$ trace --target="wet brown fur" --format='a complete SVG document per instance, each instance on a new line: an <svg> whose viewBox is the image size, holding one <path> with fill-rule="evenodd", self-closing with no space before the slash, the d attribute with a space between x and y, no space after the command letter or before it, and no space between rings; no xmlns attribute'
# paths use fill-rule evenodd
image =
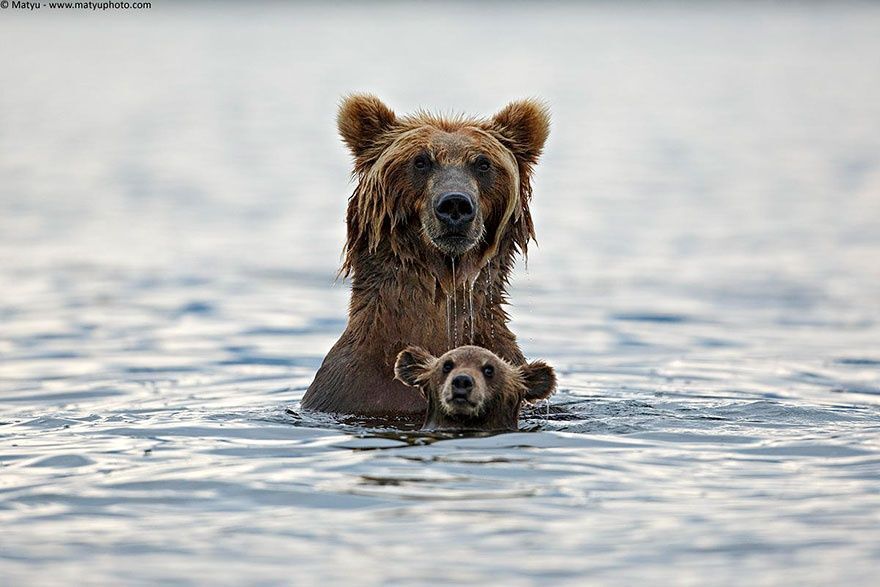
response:
<svg viewBox="0 0 880 587"><path fill-rule="evenodd" d="M339 413L376 414L423 413L425 401L392 377L395 357L406 346L414 343L440 355L453 345L447 335L447 296L455 294L458 307L463 308L468 283L473 287L474 322L460 312L452 329L459 334L459 342L471 339L460 334L474 330L473 344L487 347L516 366L525 360L507 324L508 316L504 309L508 280L517 252L525 253L534 233L529 207L532 169L539 157L550 126L546 109L532 99L512 103L491 118L442 117L423 112L399 118L373 95L353 95L342 101L338 119L340 133L354 155L354 174L358 184L348 203L347 239L341 273L353 279L348 327L328 354L302 401L303 408ZM422 151L443 165L467 165L479 154L492 161L492 177L478 187L483 234L478 244L453 260L430 242L430 220L424 190L414 180L408 163Z"/></svg>
<svg viewBox="0 0 880 587"><path fill-rule="evenodd" d="M474 346L461 346L446 353L438 358L418 347L408 347L399 354L395 366L395 375L398 380L420 390L428 404L423 429L430 430L463 430L496 431L518 429L519 412L523 401L533 402L545 399L555 391L556 381L554 370L542 361L536 361L518 366L513 366L486 349ZM475 381L473 393L476 404L455 412L448 406L449 381L458 374L467 374ZM493 369L492 377L487 377L483 370L489 364ZM444 372L443 366L447 361L452 367L450 371Z"/></svg>

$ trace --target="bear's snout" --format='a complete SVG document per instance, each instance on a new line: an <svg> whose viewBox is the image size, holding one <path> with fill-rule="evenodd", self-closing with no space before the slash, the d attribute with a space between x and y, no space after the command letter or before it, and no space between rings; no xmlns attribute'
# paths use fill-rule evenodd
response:
<svg viewBox="0 0 880 587"><path fill-rule="evenodd" d="M475 385L473 378L469 375L463 374L459 374L452 379L451 384L451 396L453 403L469 403L470 395Z"/></svg>
<svg viewBox="0 0 880 587"><path fill-rule="evenodd" d="M434 207L434 212L436 217L444 226L448 230L452 232L460 232L466 230L476 216L476 206L474 200L470 195L459 192L448 192L440 196L437 200Z"/></svg>
<svg viewBox="0 0 880 587"><path fill-rule="evenodd" d="M423 231L433 245L448 255L459 256L471 249L479 240L484 228L482 224L483 214L479 183L470 170L460 162L442 164L436 163L432 177L427 181L426 188L427 199L422 210Z"/></svg>
<svg viewBox="0 0 880 587"><path fill-rule="evenodd" d="M450 375L439 394L438 398L446 413L462 416L474 416L482 410L487 397L487 390L483 381L478 381L478 376L467 369L453 371Z"/></svg>

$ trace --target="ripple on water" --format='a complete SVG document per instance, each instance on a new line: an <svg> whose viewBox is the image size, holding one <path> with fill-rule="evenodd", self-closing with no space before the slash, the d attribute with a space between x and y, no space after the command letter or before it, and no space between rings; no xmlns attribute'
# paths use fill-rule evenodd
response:
<svg viewBox="0 0 880 587"><path fill-rule="evenodd" d="M866 56L880 55L880 10L868 3L714 5L705 10L669 2L633 7L624 3L446 4L428 20L392 5L350 3L332 10L276 3L235 19L227 6L210 11L163 2L162 17L114 20L23 17L2 31L6 47L27 47L27 58L0 59L0 112L4 155L0 160L0 574L4 584L236 584L651 584L874 585L880 556L880 272L880 217L877 213L880 76L866 74ZM413 419L372 419L305 413L297 405L325 353L345 327L349 283L334 278L344 231L347 159L332 130L337 99L366 81L376 82L402 113L421 104L487 113L505 96L544 95L554 111L553 133L535 178L534 217L540 244L512 276L512 325L526 354L555 365L561 388L551 402L524 409L521 432L485 435L424 433ZM447 43L420 69L405 47L450 35L465 43Z"/></svg>

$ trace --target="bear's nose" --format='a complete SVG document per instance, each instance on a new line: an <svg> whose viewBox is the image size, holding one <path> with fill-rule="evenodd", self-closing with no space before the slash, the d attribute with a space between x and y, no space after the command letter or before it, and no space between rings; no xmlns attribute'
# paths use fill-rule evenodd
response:
<svg viewBox="0 0 880 587"><path fill-rule="evenodd" d="M467 398L474 386L474 379L470 376L465 374L461 374L454 377L451 383L452 387L452 397L454 400L459 399L467 399Z"/></svg>
<svg viewBox="0 0 880 587"><path fill-rule="evenodd" d="M476 211L475 205L472 198L466 194L458 192L451 192L442 195L437 201L435 205L435 214L439 220L448 226L454 228L460 227L470 222L474 219Z"/></svg>

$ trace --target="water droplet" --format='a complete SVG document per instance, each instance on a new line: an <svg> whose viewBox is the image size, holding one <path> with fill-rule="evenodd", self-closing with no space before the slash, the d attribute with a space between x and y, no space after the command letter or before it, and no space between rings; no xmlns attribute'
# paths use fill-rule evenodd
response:
<svg viewBox="0 0 880 587"><path fill-rule="evenodd" d="M452 331L452 348L458 347L458 338L457 325L458 321L457 304L457 286L455 264L455 259L454 256L451 260L452 278L452 306L453 310Z"/></svg>
<svg viewBox="0 0 880 587"><path fill-rule="evenodd" d="M468 311L469 315L470 335L470 344L474 345L474 316L473 293L473 282L468 281L467 285L468 299Z"/></svg>
<svg viewBox="0 0 880 587"><path fill-rule="evenodd" d="M486 272L486 301L485 308L486 318L490 326L490 330L489 343L494 345L495 334L494 323L492 312L493 297L492 288L491 267L488 263L485 270Z"/></svg>
<svg viewBox="0 0 880 587"><path fill-rule="evenodd" d="M452 348L452 301L451 296L447 294L446 299L446 316L447 338L447 343L449 348Z"/></svg>

